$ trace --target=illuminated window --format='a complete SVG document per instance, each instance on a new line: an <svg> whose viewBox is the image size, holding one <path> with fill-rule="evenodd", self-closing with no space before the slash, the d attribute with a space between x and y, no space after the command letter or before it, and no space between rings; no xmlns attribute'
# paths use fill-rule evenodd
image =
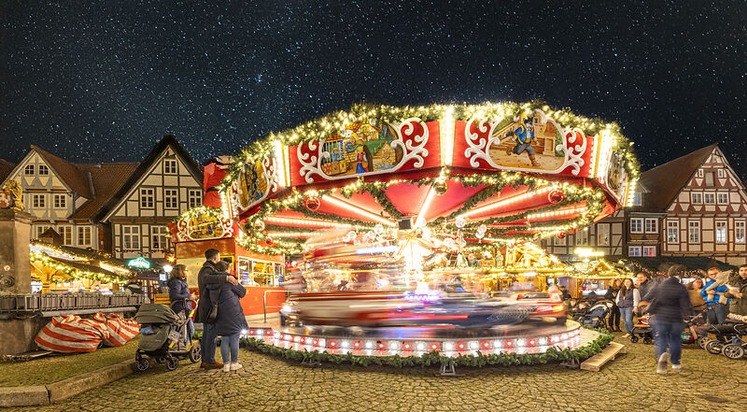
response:
<svg viewBox="0 0 747 412"><path fill-rule="evenodd" d="M667 243L679 243L679 221L667 221Z"/></svg>
<svg viewBox="0 0 747 412"><path fill-rule="evenodd" d="M656 255L656 246L643 246L642 249L642 256L647 257L655 257Z"/></svg>
<svg viewBox="0 0 747 412"><path fill-rule="evenodd" d="M589 244L589 233L588 228L586 228L582 230L578 230L575 235L576 245L579 246L588 246Z"/></svg>
<svg viewBox="0 0 747 412"><path fill-rule="evenodd" d="M745 221L735 221L735 243L739 243L744 244L745 242Z"/></svg>
<svg viewBox="0 0 747 412"><path fill-rule="evenodd" d="M715 231L716 229L715 237L716 243L726 243L727 241L727 222L725 221L717 221L715 224Z"/></svg>
<svg viewBox="0 0 747 412"><path fill-rule="evenodd" d="M695 244L700 243L700 221L688 221L688 243Z"/></svg>
<svg viewBox="0 0 747 412"><path fill-rule="evenodd" d="M629 246L628 249L628 256L633 257L640 257L641 255L641 247L639 246Z"/></svg>

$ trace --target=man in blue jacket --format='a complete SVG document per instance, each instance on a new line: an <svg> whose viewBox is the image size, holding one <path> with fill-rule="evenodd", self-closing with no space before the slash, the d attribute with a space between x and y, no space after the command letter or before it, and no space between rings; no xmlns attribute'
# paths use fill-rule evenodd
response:
<svg viewBox="0 0 747 412"><path fill-rule="evenodd" d="M706 302L707 308L706 316L710 324L719 324L724 322L728 314L728 306L731 300L723 295L728 291L728 286L723 282L717 282L717 278L721 272L716 266L708 269L707 273L708 279L700 293Z"/></svg>

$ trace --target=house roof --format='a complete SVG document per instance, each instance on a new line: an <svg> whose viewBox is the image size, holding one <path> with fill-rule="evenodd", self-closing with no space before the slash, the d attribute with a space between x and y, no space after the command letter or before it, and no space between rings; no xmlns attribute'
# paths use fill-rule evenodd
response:
<svg viewBox="0 0 747 412"><path fill-rule="evenodd" d="M639 184L644 188L646 193L643 197L643 205L641 209L661 211L665 211L672 203L677 195L690 180L698 169L718 146L718 144L712 144L651 169L640 175Z"/></svg>
<svg viewBox="0 0 747 412"><path fill-rule="evenodd" d="M145 178L148 170L152 168L153 164L158 161L162 153L170 146L178 156L179 156L194 178L199 182L203 182L203 173L200 167L183 147L179 144L174 136L170 135L166 135L151 151L148 155L129 176L127 180L103 206L99 211L92 216L94 221L100 221L106 218L122 201L141 179Z"/></svg>
<svg viewBox="0 0 747 412"><path fill-rule="evenodd" d="M72 220L88 220L102 209L102 208L123 185L130 177L140 163L106 163L102 164L80 164L76 166L90 176L95 196L80 207L68 218Z"/></svg>
<svg viewBox="0 0 747 412"><path fill-rule="evenodd" d="M50 153L35 145L31 145L31 149L37 152L45 162L66 185L74 192L88 199L95 197L92 191L91 183L87 175L80 170L76 165L68 162Z"/></svg>
<svg viewBox="0 0 747 412"><path fill-rule="evenodd" d="M3 159L0 159L0 183L2 183L10 174L15 167L15 164L10 162Z"/></svg>

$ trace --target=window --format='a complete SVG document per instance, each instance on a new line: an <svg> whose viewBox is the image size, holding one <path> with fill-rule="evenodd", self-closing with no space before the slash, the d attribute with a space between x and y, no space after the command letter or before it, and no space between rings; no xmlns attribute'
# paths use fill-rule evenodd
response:
<svg viewBox="0 0 747 412"><path fill-rule="evenodd" d="M164 200L166 209L178 209L178 189L164 189Z"/></svg>
<svg viewBox="0 0 747 412"><path fill-rule="evenodd" d="M641 247L639 246L629 246L628 249L628 256L633 257L640 257L641 255Z"/></svg>
<svg viewBox="0 0 747 412"><path fill-rule="evenodd" d="M610 246L610 224L598 224L597 227L597 246Z"/></svg>
<svg viewBox="0 0 747 412"><path fill-rule="evenodd" d="M32 207L35 208L46 208L46 195L44 194L33 194L32 197Z"/></svg>
<svg viewBox="0 0 747 412"><path fill-rule="evenodd" d="M38 174L44 176L50 175L49 174L49 170L48 166L44 165L39 165L38 168Z"/></svg>
<svg viewBox="0 0 747 412"><path fill-rule="evenodd" d="M727 192L718 192L717 195L717 200L718 204L720 204L724 205L729 203L729 193Z"/></svg>
<svg viewBox="0 0 747 412"><path fill-rule="evenodd" d="M715 224L715 232L716 230L715 237L716 243L727 243L727 222L723 221L716 221Z"/></svg>
<svg viewBox="0 0 747 412"><path fill-rule="evenodd" d="M700 192L692 192L691 195L691 202L694 204L702 204L703 202L703 194Z"/></svg>
<svg viewBox="0 0 747 412"><path fill-rule="evenodd" d="M174 159L165 159L163 164L164 166L164 174L177 174L177 161Z"/></svg>
<svg viewBox="0 0 747 412"><path fill-rule="evenodd" d="M630 220L630 232L633 233L643 233L643 219L639 218L633 218L631 219Z"/></svg>
<svg viewBox="0 0 747 412"><path fill-rule="evenodd" d="M713 172L709 172L705 173L705 182L706 186L711 187L714 185L714 176Z"/></svg>
<svg viewBox="0 0 747 412"><path fill-rule="evenodd" d="M151 226L151 250L158 250L167 251L171 248L170 241L170 236L167 227L163 226Z"/></svg>
<svg viewBox="0 0 747 412"><path fill-rule="evenodd" d="M66 225L64 226L58 226L57 232L58 230L58 232L61 236L63 240L63 244L67 246L73 246L73 231L72 226Z"/></svg>
<svg viewBox="0 0 747 412"><path fill-rule="evenodd" d="M36 226L36 237L34 238L38 239L41 238L42 234L48 230L52 226L44 225L39 225L41 226Z"/></svg>
<svg viewBox="0 0 747 412"><path fill-rule="evenodd" d="M744 244L745 242L745 221L735 221L735 243L739 243Z"/></svg>
<svg viewBox="0 0 747 412"><path fill-rule="evenodd" d="M35 166L33 165L26 165L24 169L24 175L34 175L35 173Z"/></svg>
<svg viewBox="0 0 747 412"><path fill-rule="evenodd" d="M695 244L700 243L700 221L690 221L688 224L688 243Z"/></svg>
<svg viewBox="0 0 747 412"><path fill-rule="evenodd" d="M56 209L64 209L67 207L66 204L66 195L62 194L54 194L53 197L53 207Z"/></svg>
<svg viewBox="0 0 747 412"><path fill-rule="evenodd" d="M641 206L642 204L642 193L638 192L635 192L633 196L633 206Z"/></svg>
<svg viewBox="0 0 747 412"><path fill-rule="evenodd" d="M715 204L716 202L716 197L715 193L711 192L706 192L704 195L704 203L707 204Z"/></svg>
<svg viewBox="0 0 747 412"><path fill-rule="evenodd" d="M586 228L582 230L578 230L575 235L576 239L576 245L579 246L585 246L589 245L589 233L588 228Z"/></svg>
<svg viewBox="0 0 747 412"><path fill-rule="evenodd" d="M154 208L154 188L140 188L140 208L150 209Z"/></svg>
<svg viewBox="0 0 747 412"><path fill-rule="evenodd" d="M648 233L657 233L658 231L658 223L657 219L653 218L646 218L645 221L645 232Z"/></svg>
<svg viewBox="0 0 747 412"><path fill-rule="evenodd" d="M701 169L700 168L697 172L697 176L699 177L703 177L704 175L704 171Z"/></svg>
<svg viewBox="0 0 747 412"><path fill-rule="evenodd" d="M78 226L77 231L77 242L79 246L85 246L87 247L92 245L91 228L90 226Z"/></svg>
<svg viewBox="0 0 747 412"><path fill-rule="evenodd" d="M724 178L726 177L726 173L724 169L718 169L717 172L718 178Z"/></svg>
<svg viewBox="0 0 747 412"><path fill-rule="evenodd" d="M122 226L123 233L122 239L123 241L123 247L124 251L140 249L140 226Z"/></svg>
<svg viewBox="0 0 747 412"><path fill-rule="evenodd" d="M679 226L678 221L667 221L667 243L679 243Z"/></svg>
<svg viewBox="0 0 747 412"><path fill-rule="evenodd" d="M201 205L202 201L202 190L198 189L189 189L188 192L188 205L190 209Z"/></svg>
<svg viewBox="0 0 747 412"><path fill-rule="evenodd" d="M643 246L642 249L642 256L647 257L655 257L656 255L656 246Z"/></svg>

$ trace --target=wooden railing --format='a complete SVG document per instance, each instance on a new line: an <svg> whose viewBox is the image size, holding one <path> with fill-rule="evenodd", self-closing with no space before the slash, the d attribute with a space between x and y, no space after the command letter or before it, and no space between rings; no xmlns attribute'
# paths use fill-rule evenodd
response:
<svg viewBox="0 0 747 412"><path fill-rule="evenodd" d="M30 294L28 295L6 295L0 296L0 316L7 317L15 315L26 315L55 316L61 314L75 314L92 313L98 311L134 311L143 303L146 298L142 295L114 294L113 295L91 294Z"/></svg>

